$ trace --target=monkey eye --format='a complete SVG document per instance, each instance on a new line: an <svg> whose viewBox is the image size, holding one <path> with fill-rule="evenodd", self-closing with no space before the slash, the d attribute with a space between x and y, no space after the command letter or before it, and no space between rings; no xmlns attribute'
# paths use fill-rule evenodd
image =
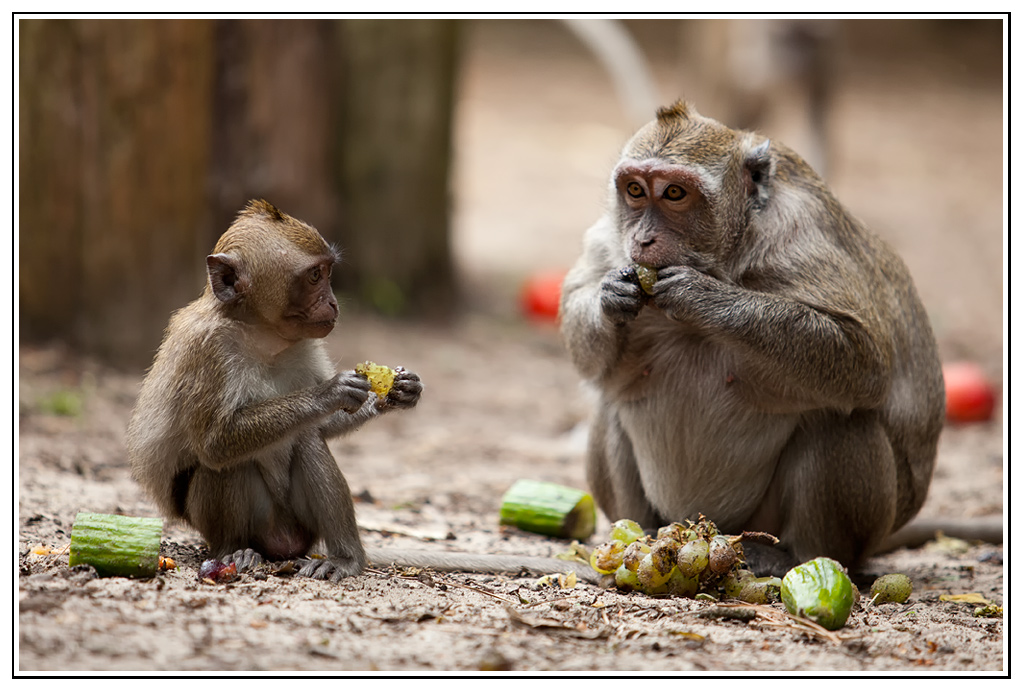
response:
<svg viewBox="0 0 1024 692"><path fill-rule="evenodd" d="M678 201L685 197L686 193L685 189L678 185L673 184L665 188L663 195L664 198L670 201Z"/></svg>
<svg viewBox="0 0 1024 692"><path fill-rule="evenodd" d="M308 276L310 283L315 284L321 280L322 276L322 268L318 266L311 269Z"/></svg>
<svg viewBox="0 0 1024 692"><path fill-rule="evenodd" d="M627 184L625 188L626 192L630 196L634 198L642 198L644 195L644 191L642 186L638 183L634 181Z"/></svg>

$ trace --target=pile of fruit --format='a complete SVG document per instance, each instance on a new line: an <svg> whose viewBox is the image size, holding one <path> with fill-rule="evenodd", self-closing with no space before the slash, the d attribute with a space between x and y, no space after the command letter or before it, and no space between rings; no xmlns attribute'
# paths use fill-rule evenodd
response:
<svg viewBox="0 0 1024 692"><path fill-rule="evenodd" d="M762 603L778 599L782 581L772 577L758 578L743 567L743 555L740 537L720 534L713 522L701 517L697 523L674 523L659 529L655 538L647 535L637 523L631 520L619 520L613 524L609 541L597 546L591 553L590 565L601 574L614 574L615 584L619 589L640 591L650 595L663 594L690 597L702 593L733 598L750 603Z"/></svg>

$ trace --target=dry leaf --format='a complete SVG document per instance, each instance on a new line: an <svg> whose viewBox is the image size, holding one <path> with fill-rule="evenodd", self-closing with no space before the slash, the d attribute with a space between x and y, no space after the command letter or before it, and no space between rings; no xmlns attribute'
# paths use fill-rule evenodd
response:
<svg viewBox="0 0 1024 692"><path fill-rule="evenodd" d="M987 605L991 603L988 599L986 599L979 593L966 593L962 594L940 595L939 600L944 601L961 602L978 604L983 605Z"/></svg>

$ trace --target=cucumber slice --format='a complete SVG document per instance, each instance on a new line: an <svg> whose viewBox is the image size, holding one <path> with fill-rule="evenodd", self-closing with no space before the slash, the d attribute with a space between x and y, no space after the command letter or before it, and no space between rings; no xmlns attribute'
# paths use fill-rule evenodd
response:
<svg viewBox="0 0 1024 692"><path fill-rule="evenodd" d="M91 564L101 577L114 576L142 578L152 578L157 570L163 523L163 519L87 513L77 513L72 532L68 565Z"/></svg>
<svg viewBox="0 0 1024 692"><path fill-rule="evenodd" d="M507 491L502 500L500 515L500 523L543 535L580 540L587 540L592 534L596 524L595 503L589 493L552 483L520 479Z"/></svg>

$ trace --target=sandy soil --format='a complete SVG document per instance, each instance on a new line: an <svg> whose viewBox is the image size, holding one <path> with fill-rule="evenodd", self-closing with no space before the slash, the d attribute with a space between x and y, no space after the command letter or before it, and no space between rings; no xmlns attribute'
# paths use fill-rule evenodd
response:
<svg viewBox="0 0 1024 692"><path fill-rule="evenodd" d="M705 603L604 591L594 586L537 586L533 577L446 574L420 579L385 569L333 584L271 574L246 575L232 584L212 586L196 580L205 545L195 531L166 526L163 549L179 566L150 580L96 579L68 568L65 552L76 511L155 516L155 509L129 478L122 437L142 374L121 372L56 346L22 346L19 351L17 668L23 671L788 671L997 672L1005 670L1003 619L975 616L975 604L940 600L942 596L975 592L999 606L1005 601L1003 547L942 542L875 557L854 578L864 592L879 574L897 571L910 575L916 588L909 603L857 609L835 642L793 628L778 606L751 621L704 619ZM527 323L517 315L515 298L521 278L536 269L565 267L575 259L582 230L597 217L607 172L628 132L599 69L561 28L545 22L476 23L468 33L459 107L455 189L457 252L473 307L452 325L397 323L351 313L329 339L332 355L342 365L368 359L413 368L427 385L419 408L375 421L331 447L355 494L364 541L370 545L554 555L567 543L498 527L500 495L518 478L532 477L584 488L581 446L589 407L552 326ZM999 383L1003 368L1001 103L998 74L962 71L971 60L993 61L984 37L914 64L876 50L867 59L847 46L847 78L841 82L831 126L835 151L834 185L840 197L895 244L906 257L931 313L945 359L973 358ZM1002 410L991 424L946 428L924 516L984 516L1002 513L1005 498ZM666 99L676 94L671 51L653 55ZM75 392L84 404L76 416L55 413L53 394ZM608 530L603 516L594 542ZM58 551L40 556L37 545Z"/></svg>

